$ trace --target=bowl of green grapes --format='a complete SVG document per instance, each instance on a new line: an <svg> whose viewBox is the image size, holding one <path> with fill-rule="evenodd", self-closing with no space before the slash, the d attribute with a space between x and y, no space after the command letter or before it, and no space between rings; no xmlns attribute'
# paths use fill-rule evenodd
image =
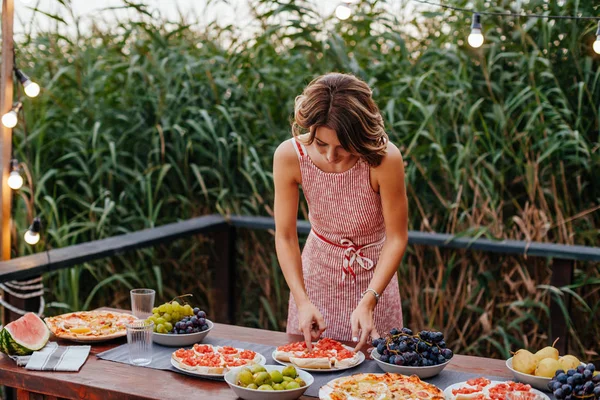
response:
<svg viewBox="0 0 600 400"><path fill-rule="evenodd" d="M249 367L238 367L231 370L224 377L226 382L238 397L247 400L295 400L302 396L307 389L315 381L312 375L291 365L286 366L274 365L253 365Z"/></svg>
<svg viewBox="0 0 600 400"><path fill-rule="evenodd" d="M208 334L214 326L212 322L206 318L206 313L198 308L193 308L188 304L182 305L176 301L170 301L152 309L153 314L146 319L154 323L153 341L158 344L165 346L176 347L186 346L201 342Z"/></svg>

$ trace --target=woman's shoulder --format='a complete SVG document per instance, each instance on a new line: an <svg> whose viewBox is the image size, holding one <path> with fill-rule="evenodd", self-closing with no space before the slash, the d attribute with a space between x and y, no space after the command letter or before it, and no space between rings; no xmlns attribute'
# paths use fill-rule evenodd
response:
<svg viewBox="0 0 600 400"><path fill-rule="evenodd" d="M294 148L294 138L288 139L279 144L279 145L275 151L274 156L274 162L279 161L288 162L297 158L296 151Z"/></svg>
<svg viewBox="0 0 600 400"><path fill-rule="evenodd" d="M404 164L402 155L399 149L395 144L390 141L388 141L386 154L382 158L381 164L374 168L375 170L380 171L384 171L388 170L397 171L398 167Z"/></svg>

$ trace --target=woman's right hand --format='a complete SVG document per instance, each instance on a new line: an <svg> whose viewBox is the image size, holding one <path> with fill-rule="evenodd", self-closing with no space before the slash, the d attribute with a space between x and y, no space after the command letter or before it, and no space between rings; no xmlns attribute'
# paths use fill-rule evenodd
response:
<svg viewBox="0 0 600 400"><path fill-rule="evenodd" d="M318 340L321 335L326 329L326 324L319 310L309 301L304 304L298 306L298 312L299 328L303 335L307 345L308 351L312 350L312 340Z"/></svg>

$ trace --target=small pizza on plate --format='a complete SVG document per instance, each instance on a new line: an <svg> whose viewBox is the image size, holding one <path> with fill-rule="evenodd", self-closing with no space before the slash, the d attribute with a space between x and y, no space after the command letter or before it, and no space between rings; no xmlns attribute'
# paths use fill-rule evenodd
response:
<svg viewBox="0 0 600 400"><path fill-rule="evenodd" d="M360 359L360 354L345 346L335 340L328 338L324 338L313 344L313 348L309 353L305 342L297 342L278 347L273 354L278 361L285 362L289 362L301 368L310 369L338 369L351 367L359 363Z"/></svg>
<svg viewBox="0 0 600 400"><path fill-rule="evenodd" d="M421 399L444 400L443 392L433 385L422 381L415 375L409 376L398 374L388 373L382 374L364 373L335 379L320 388L319 397L322 400L368 400L391 399L396 400Z"/></svg>
<svg viewBox="0 0 600 400"><path fill-rule="evenodd" d="M122 336L126 336L126 324L130 323L138 319L132 315L123 313L105 311L86 311L64 314L45 318L45 322L54 335L59 338L80 341L97 341L106 340Z"/></svg>
<svg viewBox="0 0 600 400"><path fill-rule="evenodd" d="M172 353L172 364L177 368L200 375L222 375L229 371L231 368L261 363L265 361L261 355L251 350L239 349L228 346L213 346L209 344L195 344L192 349L180 349Z"/></svg>
<svg viewBox="0 0 600 400"><path fill-rule="evenodd" d="M468 381L452 385L445 390L446 399L451 400L504 400L509 393L518 393L520 399L527 400L535 400L548 399L548 397L530 386L531 385L509 381L503 382L493 381L483 377L468 380Z"/></svg>

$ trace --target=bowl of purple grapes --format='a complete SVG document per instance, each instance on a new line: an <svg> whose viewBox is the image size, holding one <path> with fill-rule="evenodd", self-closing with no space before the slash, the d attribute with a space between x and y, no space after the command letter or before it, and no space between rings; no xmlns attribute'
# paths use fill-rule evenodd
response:
<svg viewBox="0 0 600 400"><path fill-rule="evenodd" d="M560 369L555 372L555 375L548 384L548 388L553 394L556 399L560 400L564 399L569 400L585 399L590 400L600 399L600 375L596 373L595 365L590 363L586 365L581 365L574 369L570 369L566 371Z"/></svg>
<svg viewBox="0 0 600 400"><path fill-rule="evenodd" d="M394 328L386 336L373 340L372 344L374 348L371 353L371 357L376 361L380 368L386 372L408 375L416 375L423 379L438 375L449 363L454 353L446 347L443 333L423 330L417 334L407 328L398 329Z"/></svg>
<svg viewBox="0 0 600 400"><path fill-rule="evenodd" d="M193 308L193 315L186 315L179 320L170 324L171 329L167 330L155 331L152 338L155 343L165 346L176 347L188 346L202 341L208 334L214 326L213 322L206 318L206 313L198 308Z"/></svg>

